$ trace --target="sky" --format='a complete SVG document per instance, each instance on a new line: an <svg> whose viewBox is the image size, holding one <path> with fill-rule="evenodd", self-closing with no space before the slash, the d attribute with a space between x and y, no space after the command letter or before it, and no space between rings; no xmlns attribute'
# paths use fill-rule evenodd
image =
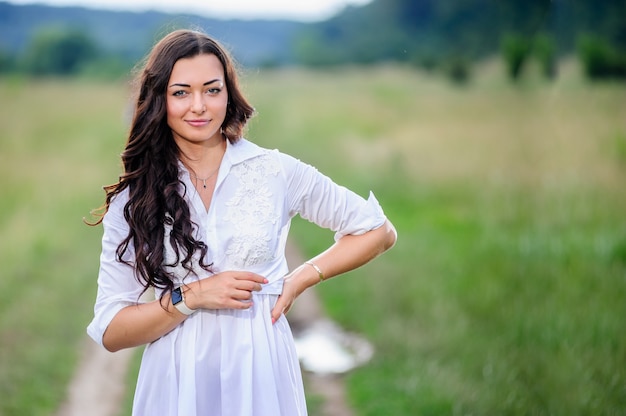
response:
<svg viewBox="0 0 626 416"><path fill-rule="evenodd" d="M197 14L207 17L221 18L256 19L286 19L302 21L315 21L327 19L348 5L361 5L371 2L371 0L224 0L220 1L210 0L8 0L14 4L42 4L56 6L80 6L99 9L140 11L153 10L176 13Z"/></svg>

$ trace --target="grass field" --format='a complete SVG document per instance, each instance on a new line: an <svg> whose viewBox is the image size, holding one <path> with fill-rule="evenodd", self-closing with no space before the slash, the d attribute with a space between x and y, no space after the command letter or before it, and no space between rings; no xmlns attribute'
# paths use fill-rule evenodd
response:
<svg viewBox="0 0 626 416"><path fill-rule="evenodd" d="M277 147L312 164L364 195L372 189L399 231L397 247L369 265L318 287L328 313L345 327L364 334L375 344L376 354L372 362L347 376L349 395L358 415L491 415L619 415L626 409L626 186L626 84L586 84L569 63L555 83L530 78L518 86L508 84L495 64L484 64L469 85L455 88L444 79L395 67L349 68L325 72L294 70L246 73L243 84L258 113L247 136L264 146ZM119 170L118 156L124 140L128 94L126 85L81 81L33 81L5 78L0 84L4 104L0 117L0 262L0 414L48 415L57 407L77 359L77 348L92 314L101 229L84 226L81 219L102 202L101 186L115 180ZM312 255L330 244L333 235L297 220L293 233L303 250Z"/></svg>

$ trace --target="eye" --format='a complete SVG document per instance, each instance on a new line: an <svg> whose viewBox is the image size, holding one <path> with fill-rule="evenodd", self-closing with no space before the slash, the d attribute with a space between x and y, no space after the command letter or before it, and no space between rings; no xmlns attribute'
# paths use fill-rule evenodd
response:
<svg viewBox="0 0 626 416"><path fill-rule="evenodd" d="M215 87L216 88L211 88L207 89L206 93L210 95L218 95L222 90L221 88Z"/></svg>
<svg viewBox="0 0 626 416"><path fill-rule="evenodd" d="M188 94L187 93L187 92L183 90L177 90L172 93L172 96L177 97L182 97Z"/></svg>

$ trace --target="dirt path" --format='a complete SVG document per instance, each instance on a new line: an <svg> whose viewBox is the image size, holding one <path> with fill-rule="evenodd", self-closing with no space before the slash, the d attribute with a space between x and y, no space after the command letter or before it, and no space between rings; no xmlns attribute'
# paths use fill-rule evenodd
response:
<svg viewBox="0 0 626 416"><path fill-rule="evenodd" d="M136 349L128 349L115 353L108 352L90 339L86 338L82 346L80 362L76 371L68 387L67 396L65 401L57 412L57 416L120 416L120 409L127 390L126 377L130 361Z"/></svg>
<svg viewBox="0 0 626 416"><path fill-rule="evenodd" d="M318 414L313 416L353 416L353 412L346 400L345 388L342 376L332 375L319 375L308 372L303 372L308 396L309 394L322 398L322 404ZM300 329L312 327L316 323L326 319L322 310L319 299L314 289L308 289L297 300L288 314L288 319L295 335ZM286 253L289 266L291 271L305 260L295 245L288 243Z"/></svg>
<svg viewBox="0 0 626 416"><path fill-rule="evenodd" d="M135 352L134 348L110 354L90 339L86 339L82 348L80 363L68 388L67 397L55 416L120 416L121 408L128 387L125 382L130 361ZM304 372L307 394L320 398L322 403L313 416L353 416L353 412L347 403L342 375L324 375ZM289 320L295 332L311 327L318 322L326 321L315 290L308 290L301 295L289 313ZM288 263L292 269L303 262L303 257L294 245L289 244L287 250Z"/></svg>

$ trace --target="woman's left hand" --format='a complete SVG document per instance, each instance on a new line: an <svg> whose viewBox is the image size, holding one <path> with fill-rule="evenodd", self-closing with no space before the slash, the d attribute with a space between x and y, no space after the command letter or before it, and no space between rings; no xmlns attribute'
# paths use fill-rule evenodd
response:
<svg viewBox="0 0 626 416"><path fill-rule="evenodd" d="M308 288L319 283L320 279L327 280L335 276L357 268L373 259L390 248L395 244L397 236L396 230L387 219L383 225L375 229L359 235L345 235L323 253L310 260L318 267L308 264L303 264L287 275L284 280L283 291L271 313L273 322L279 319L281 315L287 313L298 296ZM318 273L318 270L322 270L324 274Z"/></svg>
<svg viewBox="0 0 626 416"><path fill-rule="evenodd" d="M319 277L316 271L309 266L301 265L285 277L284 280L282 293L279 297L271 313L273 323L277 321L282 314L286 314L290 309L298 296L308 288L319 282Z"/></svg>
<svg viewBox="0 0 626 416"><path fill-rule="evenodd" d="M274 323L279 319L282 314L286 314L290 309L298 295L299 295L294 288L295 284L293 279L286 279L283 285L283 289L282 293L279 297L271 313L272 319L272 323Z"/></svg>

